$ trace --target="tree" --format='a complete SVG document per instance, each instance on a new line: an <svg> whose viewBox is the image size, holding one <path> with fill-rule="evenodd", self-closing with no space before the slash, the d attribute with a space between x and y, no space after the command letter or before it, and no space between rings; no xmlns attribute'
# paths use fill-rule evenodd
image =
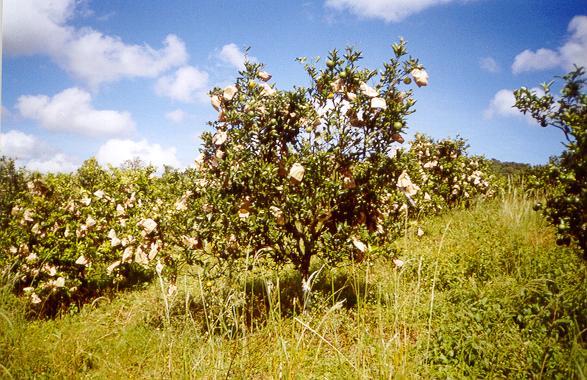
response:
<svg viewBox="0 0 587 380"><path fill-rule="evenodd" d="M561 156L551 160L547 182L548 195L545 205L538 204L536 209L542 209L545 216L557 229L557 244L568 245L574 239L583 251L583 255L587 260L587 100L587 96L584 91L585 81L584 76L585 72L584 68L575 67L573 71L563 76L564 83L559 96L552 95L551 87L555 81L541 85L545 94L539 94L535 91L525 88L521 88L515 91L516 102L515 106L525 113L530 113L535 120L543 127L554 127L560 129L566 138L565 149Z"/></svg>
<svg viewBox="0 0 587 380"><path fill-rule="evenodd" d="M404 142L401 134L406 128L405 119L413 110L412 90L399 88L409 86L413 79L418 86L425 86L429 77L417 60L407 56L404 40L392 45L394 56L379 70L359 68L361 53L348 47L342 55L334 49L329 55L323 68L299 58L310 78L310 88L296 87L290 90L278 90L267 82L272 78L261 65L248 62L233 86L211 90L211 102L219 113L217 121L210 123L216 132L203 134L203 147L198 161L200 168L194 191L201 196L200 217L196 220L198 238L205 252L221 260L233 261L242 257L268 258L275 263L292 263L306 281L309 277L311 258L318 254L327 262L336 263L348 256L360 261L368 252L368 242L385 235L385 210L389 192L398 191L396 186L399 174L393 149L393 142Z"/></svg>

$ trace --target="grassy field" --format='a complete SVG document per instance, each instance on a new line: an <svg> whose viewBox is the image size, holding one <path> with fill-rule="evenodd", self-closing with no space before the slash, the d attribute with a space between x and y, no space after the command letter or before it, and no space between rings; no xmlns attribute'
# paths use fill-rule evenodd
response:
<svg viewBox="0 0 587 380"><path fill-rule="evenodd" d="M101 298L77 313L46 321L28 320L22 304L5 286L0 293L0 373L3 378L289 378L301 379L314 378L539 378L584 379L587 375L587 267L572 250L555 246L552 228L532 208L533 201L513 191L503 197L421 222L425 235L418 239L413 225L396 245L397 254L404 263L400 268L391 260L378 259L369 265L351 265L333 270L322 268L305 303L298 291L300 279L288 269L280 272L256 271L242 275L237 285L227 285L221 280L209 285L192 274L179 277L177 295L165 297L158 281L112 299Z"/></svg>

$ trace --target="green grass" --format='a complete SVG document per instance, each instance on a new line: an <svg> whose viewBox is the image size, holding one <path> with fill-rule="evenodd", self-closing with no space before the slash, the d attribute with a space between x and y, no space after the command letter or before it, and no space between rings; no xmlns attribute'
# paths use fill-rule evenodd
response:
<svg viewBox="0 0 587 380"><path fill-rule="evenodd" d="M390 260L379 259L369 265L354 265L319 272L305 309L297 275L285 269L279 273L258 270L241 275L239 285L228 285L220 279L209 287L196 276L183 276L178 279L178 294L168 299L168 313L159 283L84 307L79 313L45 321L27 320L23 304L4 287L0 294L0 373L3 378L329 378L536 378L584 379L587 374L587 267L573 250L555 246L553 231L532 207L532 201L513 191L497 200L481 203L468 210L457 210L419 224L426 232L422 238L415 237L415 225L395 244L399 256L405 263L400 269Z"/></svg>

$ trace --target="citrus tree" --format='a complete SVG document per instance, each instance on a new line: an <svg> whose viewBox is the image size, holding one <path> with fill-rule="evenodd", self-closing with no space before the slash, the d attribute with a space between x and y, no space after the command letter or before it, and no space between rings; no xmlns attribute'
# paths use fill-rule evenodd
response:
<svg viewBox="0 0 587 380"><path fill-rule="evenodd" d="M130 286L152 278L156 267L160 273L164 267L170 283L169 290L174 292L174 252L184 247L182 235L188 227L183 222L182 211L186 209L190 194L182 186L182 180L190 178L187 172L181 175L168 171L160 177L154 176L154 167L145 167L132 163L123 168L102 169L94 158L85 162L76 173L42 175L38 173L27 174L25 191L21 192L8 212L10 220L0 234L0 265L4 274L10 276L16 292L29 298L32 308L40 315L53 315L68 307L83 304L105 293ZM176 248L165 249L167 244Z"/></svg>
<svg viewBox="0 0 587 380"><path fill-rule="evenodd" d="M200 197L196 233L204 252L218 259L232 261L245 257L268 258L271 263L292 263L305 281L309 277L311 258L318 254L327 262L336 263L349 256L360 261L368 252L369 241L386 235L384 212L390 192L404 191L409 194L409 179L398 184L401 175L394 152L394 143L402 142L406 116L413 112L412 81L418 86L426 86L429 77L417 60L407 56L405 43L401 41L393 46L394 56L377 71L360 67L361 52L348 47L342 55L336 49L328 55L324 66L300 57L309 78L309 87L295 87L289 90L279 90L270 83L271 75L264 71L261 64L247 63L234 85L211 90L211 103L219 113L217 121L210 123L215 132L202 134L203 146L198 161L200 178L195 182L195 191Z"/></svg>
<svg viewBox="0 0 587 380"><path fill-rule="evenodd" d="M486 158L479 156L471 156L467 155L468 143L462 138L458 137L454 139L446 138L437 141L418 132L411 143L409 152L410 172L414 181L422 190L420 196L420 209L427 214L437 212L443 209L463 204L467 205L474 199L481 197L491 197L495 192L495 187L493 179L489 172Z"/></svg>
<svg viewBox="0 0 587 380"><path fill-rule="evenodd" d="M548 190L546 204L537 204L536 208L542 210L544 214L557 229L557 243L568 246L572 240L576 241L583 251L583 255L587 259L587 99L587 95L584 91L585 81L585 69L577 67L571 72L563 76L564 83L558 97L552 93L551 88L554 82L547 83L542 85L543 95L523 87L515 91L516 102L515 106L525 113L529 113L542 127L555 127L562 131L566 140L565 149L561 156L551 160L545 186Z"/></svg>

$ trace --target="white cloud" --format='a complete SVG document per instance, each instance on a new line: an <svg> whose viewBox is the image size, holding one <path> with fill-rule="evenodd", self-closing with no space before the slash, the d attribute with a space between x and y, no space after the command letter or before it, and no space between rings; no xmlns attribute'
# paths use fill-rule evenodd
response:
<svg viewBox="0 0 587 380"><path fill-rule="evenodd" d="M4 46L8 55L20 55L43 54L50 56L55 62L65 70L94 88L103 83L115 81L125 77L154 77L171 68L185 64L188 58L184 43L176 35L167 35L162 48L158 50L146 45L133 45L124 43L121 39L115 36L108 36L90 28L77 29L67 23L75 16L76 6L82 3L75 0L6 0L4 6L5 19L4 34Z"/></svg>
<svg viewBox="0 0 587 380"><path fill-rule="evenodd" d="M537 71L555 68L561 65L562 61L560 55L553 50L541 48L534 52L526 50L516 56L511 70L516 74L528 71Z"/></svg>
<svg viewBox="0 0 587 380"><path fill-rule="evenodd" d="M31 170L38 171L45 173L50 172L71 172L77 169L79 165L75 163L68 157L62 153L57 153L52 157L48 159L33 159L29 161L26 165L27 169Z"/></svg>
<svg viewBox="0 0 587 380"><path fill-rule="evenodd" d="M241 51L237 45L233 43L230 43L223 46L218 54L218 58L222 61L229 64L233 66L239 70L244 70L245 66L244 64L246 61L255 62L257 58L245 55L245 53Z"/></svg>
<svg viewBox="0 0 587 380"><path fill-rule="evenodd" d="M568 25L568 31L570 35L566 43L556 50L541 48L535 51L525 50L517 55L512 66L512 71L516 74L524 72L545 70L559 67L568 70L572 69L574 64L587 67L587 16L575 16Z"/></svg>
<svg viewBox="0 0 587 380"><path fill-rule="evenodd" d="M485 57L480 60L480 66L482 69L491 73L496 73L500 71L500 68L498 63L491 57Z"/></svg>
<svg viewBox="0 0 587 380"><path fill-rule="evenodd" d="M176 156L176 147L165 148L156 143L151 144L146 140L134 141L126 139L111 139L100 147L96 156L99 163L103 165L110 164L114 166L120 166L126 161L138 158L145 162L156 166L160 169L165 165L169 165L176 168L182 167Z"/></svg>
<svg viewBox="0 0 587 380"><path fill-rule="evenodd" d="M19 165L24 165L30 170L36 170L42 172L69 172L75 170L78 166L71 158L61 153L57 152L36 137L16 130L12 130L5 133L0 133L0 154L15 159Z"/></svg>
<svg viewBox="0 0 587 380"><path fill-rule="evenodd" d="M75 5L75 0L55 0L51 1L41 0L5 0L4 5L4 48L7 53L16 55L44 53L49 54L57 51L63 46L73 33L73 29L66 26L67 21L73 16Z"/></svg>
<svg viewBox="0 0 587 380"><path fill-rule="evenodd" d="M443 4L454 2L459 0L326 0L326 6L340 11L347 10L357 16L364 18L377 18L382 19L387 22L399 22L411 15L420 12L427 8Z"/></svg>
<svg viewBox="0 0 587 380"><path fill-rule="evenodd" d="M484 114L485 119L492 119L496 117L511 117L524 118L529 123L535 123L535 121L530 114L524 114L518 109L514 107L515 103L515 97L513 91L508 89L500 89L494 96L487 108L485 109ZM532 88L531 90L540 96L544 95L544 91L540 88Z"/></svg>
<svg viewBox="0 0 587 380"><path fill-rule="evenodd" d="M185 45L176 35L168 35L164 41L164 47L158 50L154 49L147 45L127 45L117 37L106 36L96 31L88 31L81 33L69 42L61 53L54 58L62 67L76 77L84 81L94 88L105 82L112 82L127 77L154 77L174 67L184 64L187 60L187 54Z"/></svg>
<svg viewBox="0 0 587 380"><path fill-rule="evenodd" d="M135 129L135 123L129 113L110 110L95 110L91 103L92 99L89 93L78 88L69 88L51 97L44 95L28 95L19 97L16 106L23 117L38 121L43 128L54 131L64 131L91 136L127 134Z"/></svg>
<svg viewBox="0 0 587 380"><path fill-rule="evenodd" d="M205 72L191 66L185 66L178 69L174 74L164 76L158 79L155 86L156 93L161 96L166 96L172 99L184 102L192 102L198 99L204 99L208 84L208 74Z"/></svg>
<svg viewBox="0 0 587 380"><path fill-rule="evenodd" d="M522 116L522 113L518 109L514 108L515 101L515 97L512 90L507 89L502 89L497 92L494 96L484 113L485 119L490 119L497 116L507 117L518 116Z"/></svg>
<svg viewBox="0 0 587 380"><path fill-rule="evenodd" d="M170 121L174 123L179 124L184 122L187 116L187 115L184 111L180 109L176 109L176 110L166 113L165 117Z"/></svg>
<svg viewBox="0 0 587 380"><path fill-rule="evenodd" d="M4 155L14 159L25 160L44 155L50 151L49 147L34 136L15 130L12 130L5 133L0 133L0 155Z"/></svg>

